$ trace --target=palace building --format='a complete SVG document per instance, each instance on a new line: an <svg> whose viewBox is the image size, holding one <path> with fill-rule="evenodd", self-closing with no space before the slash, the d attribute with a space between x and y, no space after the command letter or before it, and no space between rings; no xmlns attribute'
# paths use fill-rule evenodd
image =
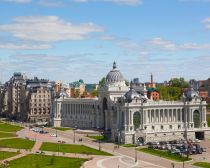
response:
<svg viewBox="0 0 210 168"><path fill-rule="evenodd" d="M112 70L107 74L105 85L99 89L99 97L94 99L68 98L63 95L59 98L54 100L52 104L51 115L51 124L56 127L69 127L91 129L102 129L113 141L123 143L136 143L182 139L205 139L210 137L210 129L207 124L206 117L206 102L201 99L196 91L191 88L182 96L180 101L168 101L148 99L146 88L142 86L142 90L136 91L131 85L130 87L126 86L124 78L122 74L117 68L115 61Z"/></svg>

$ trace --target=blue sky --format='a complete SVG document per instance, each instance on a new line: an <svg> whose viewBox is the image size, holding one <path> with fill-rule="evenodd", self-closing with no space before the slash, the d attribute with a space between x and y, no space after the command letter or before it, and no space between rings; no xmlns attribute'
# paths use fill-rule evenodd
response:
<svg viewBox="0 0 210 168"><path fill-rule="evenodd" d="M126 79L130 80L135 77L139 77L142 82L149 81L149 74L154 73L154 80L158 82L169 80L173 77L183 77L188 80L193 78L198 80L210 78L210 0L107 0L0 0L0 81L6 81L12 76L13 72L24 72L30 77L36 76L58 81L69 82L77 80L81 78L88 83L95 83L108 73L112 66L113 61L117 62L118 67L121 71Z"/></svg>

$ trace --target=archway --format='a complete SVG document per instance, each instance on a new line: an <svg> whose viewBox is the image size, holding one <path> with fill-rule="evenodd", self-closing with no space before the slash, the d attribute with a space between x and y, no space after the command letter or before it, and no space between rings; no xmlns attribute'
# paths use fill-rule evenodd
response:
<svg viewBox="0 0 210 168"><path fill-rule="evenodd" d="M141 123L141 116L139 112L135 112L133 115L133 120L134 128L136 131L137 127L138 129Z"/></svg>
<svg viewBox="0 0 210 168"><path fill-rule="evenodd" d="M200 112L197 110L196 109L193 113L193 116L194 128L199 128L200 126Z"/></svg>
<svg viewBox="0 0 210 168"><path fill-rule="evenodd" d="M143 137L139 137L137 140L137 144L139 145L143 145L145 141Z"/></svg>
<svg viewBox="0 0 210 168"><path fill-rule="evenodd" d="M105 112L108 108L107 102L107 98L104 98L103 101L103 127L105 130L106 126L106 116Z"/></svg>

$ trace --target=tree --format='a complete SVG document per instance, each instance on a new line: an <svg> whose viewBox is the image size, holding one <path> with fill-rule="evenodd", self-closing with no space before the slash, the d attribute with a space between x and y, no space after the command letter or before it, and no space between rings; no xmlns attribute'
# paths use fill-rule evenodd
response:
<svg viewBox="0 0 210 168"><path fill-rule="evenodd" d="M74 94L74 97L77 98L80 96L80 91L78 90L76 90Z"/></svg>
<svg viewBox="0 0 210 168"><path fill-rule="evenodd" d="M96 97L98 97L98 89L94 89L96 90L93 90L91 94Z"/></svg>
<svg viewBox="0 0 210 168"><path fill-rule="evenodd" d="M106 82L106 78L104 76L99 82L99 87L103 87L104 86Z"/></svg>
<svg viewBox="0 0 210 168"><path fill-rule="evenodd" d="M129 86L129 82L130 81L126 80L125 81L126 86Z"/></svg>
<svg viewBox="0 0 210 168"><path fill-rule="evenodd" d="M169 86L159 86L157 89L160 95L160 98L163 100L168 100L166 101L173 100L179 100L181 96L181 88L177 87Z"/></svg>
<svg viewBox="0 0 210 168"><path fill-rule="evenodd" d="M180 77L182 78L174 78L169 81L170 85L170 86L175 87L184 88L188 88L189 87L189 83L188 82L183 79L185 78Z"/></svg>

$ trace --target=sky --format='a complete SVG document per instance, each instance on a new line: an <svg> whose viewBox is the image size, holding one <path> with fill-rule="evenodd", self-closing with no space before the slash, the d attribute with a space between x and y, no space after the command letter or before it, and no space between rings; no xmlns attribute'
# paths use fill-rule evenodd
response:
<svg viewBox="0 0 210 168"><path fill-rule="evenodd" d="M112 69L113 62L117 61L117 67L121 72L125 79L129 80L138 77L142 83L150 80L150 74L153 73L155 82L161 82L176 77L183 77L187 80L191 79L202 80L210 77L210 0L99 0L0 0L0 82L8 81L15 71L25 73L30 78L37 77L67 83L82 79L87 83L96 83Z"/></svg>

